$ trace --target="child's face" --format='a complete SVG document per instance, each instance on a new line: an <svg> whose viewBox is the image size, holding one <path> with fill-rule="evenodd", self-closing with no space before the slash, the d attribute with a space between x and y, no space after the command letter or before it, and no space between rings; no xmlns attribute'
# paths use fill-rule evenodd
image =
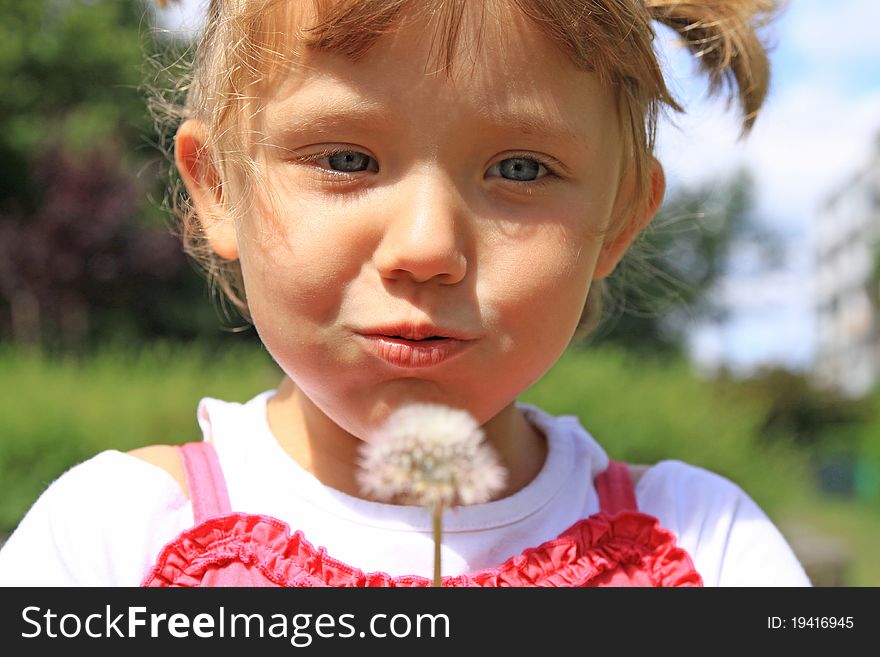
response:
<svg viewBox="0 0 880 657"><path fill-rule="evenodd" d="M362 437L392 410L409 401L431 401L469 410L482 424L511 405L517 396L547 371L567 346L579 320L592 278L612 267L621 254L598 237L611 221L621 167L620 133L612 95L593 75L577 70L565 55L527 23L500 28L487 19L478 56L472 45L459 52L453 77L431 69L431 27L421 23L404 24L355 63L335 54L313 53L267 98L257 126L262 143L256 155L266 183L259 203L233 230L221 224L212 234L226 255L240 257L250 312L264 344L281 367L314 404L345 430ZM461 44L472 44L473 34L465 27ZM417 342L406 338L442 338Z"/></svg>

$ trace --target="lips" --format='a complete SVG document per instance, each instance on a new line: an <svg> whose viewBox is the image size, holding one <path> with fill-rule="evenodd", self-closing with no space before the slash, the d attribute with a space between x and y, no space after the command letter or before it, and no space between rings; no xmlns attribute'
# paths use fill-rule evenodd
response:
<svg viewBox="0 0 880 657"><path fill-rule="evenodd" d="M450 339L465 341L473 339L475 336L466 332L451 328L442 327L426 323L402 323L375 327L357 331L363 335L381 336L409 341L418 341Z"/></svg>
<svg viewBox="0 0 880 657"><path fill-rule="evenodd" d="M425 368L440 365L465 350L474 343L476 337L465 332L429 324L398 324L361 330L356 332L355 337L369 353L388 364L398 368Z"/></svg>

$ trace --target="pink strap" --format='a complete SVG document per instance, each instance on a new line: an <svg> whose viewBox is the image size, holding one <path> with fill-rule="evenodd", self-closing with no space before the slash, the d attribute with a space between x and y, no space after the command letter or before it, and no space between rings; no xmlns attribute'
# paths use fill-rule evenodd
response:
<svg viewBox="0 0 880 657"><path fill-rule="evenodd" d="M634 488L628 467L623 463L615 461L610 461L607 470L596 477L595 482L599 498L601 511L612 515L625 511L638 511Z"/></svg>
<svg viewBox="0 0 880 657"><path fill-rule="evenodd" d="M210 518L226 515L232 511L224 478L215 449L209 442L190 442L179 447L183 462L193 510L194 522L198 524Z"/></svg>

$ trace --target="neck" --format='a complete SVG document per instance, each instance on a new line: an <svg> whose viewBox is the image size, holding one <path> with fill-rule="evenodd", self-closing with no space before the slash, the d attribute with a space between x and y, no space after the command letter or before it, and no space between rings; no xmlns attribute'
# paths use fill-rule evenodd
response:
<svg viewBox="0 0 880 657"><path fill-rule="evenodd" d="M357 461L361 440L338 426L316 406L289 378L285 377L274 396L268 400L267 413L270 429L283 449L304 469L309 472L325 485L355 497L363 497L356 480ZM547 451L546 440L526 419L515 404L510 404L483 426L487 441L496 451L508 474L505 488L494 499L506 497L525 487L537 475L544 463Z"/></svg>

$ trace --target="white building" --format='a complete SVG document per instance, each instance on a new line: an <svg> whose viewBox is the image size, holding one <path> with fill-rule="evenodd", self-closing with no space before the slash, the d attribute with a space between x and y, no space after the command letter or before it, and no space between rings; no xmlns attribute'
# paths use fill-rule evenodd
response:
<svg viewBox="0 0 880 657"><path fill-rule="evenodd" d="M817 272L817 358L815 374L818 382L853 397L864 395L880 383L880 295L877 277L880 255L880 139L872 161L830 197L818 214L816 237L818 263Z"/></svg>

